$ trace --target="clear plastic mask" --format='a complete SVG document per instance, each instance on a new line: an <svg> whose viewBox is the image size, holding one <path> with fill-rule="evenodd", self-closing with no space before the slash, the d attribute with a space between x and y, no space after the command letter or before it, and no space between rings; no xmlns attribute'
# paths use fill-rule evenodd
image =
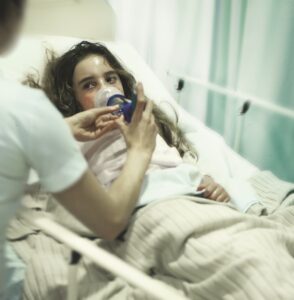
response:
<svg viewBox="0 0 294 300"><path fill-rule="evenodd" d="M132 100L127 99L121 91L114 87L109 87L107 88L101 89L97 94L95 98L95 107L101 107L119 105L119 110L114 113L114 114L119 115L124 115L125 120L130 123L135 106L135 101L130 101Z"/></svg>

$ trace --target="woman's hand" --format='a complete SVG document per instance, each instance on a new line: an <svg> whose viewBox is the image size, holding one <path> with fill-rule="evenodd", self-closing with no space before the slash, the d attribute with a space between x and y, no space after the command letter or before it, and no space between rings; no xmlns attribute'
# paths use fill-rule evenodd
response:
<svg viewBox="0 0 294 300"><path fill-rule="evenodd" d="M208 199L213 200L220 202L227 202L231 199L229 195L224 188L213 180L213 178L207 175L204 175L200 184L197 189L197 191L204 191L203 196Z"/></svg>
<svg viewBox="0 0 294 300"><path fill-rule="evenodd" d="M111 106L113 107L96 108L82 112L70 117L65 119L70 127L73 134L76 140L83 142L97 139L106 133L116 128L116 124L115 121L118 117L110 113L114 112L120 108L117 106Z"/></svg>
<svg viewBox="0 0 294 300"><path fill-rule="evenodd" d="M122 117L116 122L123 135L125 139L128 151L137 150L142 153L146 153L151 156L154 151L157 131L157 126L156 126L154 117L152 113L153 107L153 103L150 101L146 101L145 98L142 84L139 82L136 88L137 94L137 101L135 110L133 114L132 120L130 124L125 123Z"/></svg>

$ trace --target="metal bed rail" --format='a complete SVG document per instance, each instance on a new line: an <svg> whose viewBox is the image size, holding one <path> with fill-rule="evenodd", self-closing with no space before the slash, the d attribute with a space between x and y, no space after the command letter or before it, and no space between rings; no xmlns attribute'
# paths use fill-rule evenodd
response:
<svg viewBox="0 0 294 300"><path fill-rule="evenodd" d="M241 111L240 112L240 116L247 112L251 104L269 112L280 115L287 118L294 119L294 110L273 103L266 99L260 98L250 94L240 91L229 88L224 87L202 79L183 74L171 70L167 72L168 76L173 77L178 79L178 92L180 92L184 86L184 82L189 82L207 89L223 95L228 96L227 100L237 102L241 100L243 102ZM244 118L238 118L237 121L235 134L234 138L233 149L238 152L240 147L241 136L243 129Z"/></svg>
<svg viewBox="0 0 294 300"><path fill-rule="evenodd" d="M143 290L150 295L159 300L188 300L187 298L181 295L176 289L150 277L125 262L117 257L100 248L92 242L81 237L55 222L50 219L44 218L38 218L31 221L46 233L68 246L68 247L81 255L90 259L99 266L122 278L131 284ZM77 268L70 266L69 269L69 278L70 283L67 292L67 300L73 300L77 299Z"/></svg>

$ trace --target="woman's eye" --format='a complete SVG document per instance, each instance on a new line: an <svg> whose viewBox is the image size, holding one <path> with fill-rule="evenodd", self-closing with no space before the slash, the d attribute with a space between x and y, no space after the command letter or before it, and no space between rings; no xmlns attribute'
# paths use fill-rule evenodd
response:
<svg viewBox="0 0 294 300"><path fill-rule="evenodd" d="M94 82L87 82L83 87L83 88L88 90L89 89L95 88L96 87L96 83Z"/></svg>
<svg viewBox="0 0 294 300"><path fill-rule="evenodd" d="M111 84L117 83L116 82L118 78L116 75L113 75L108 77L107 76L106 81Z"/></svg>

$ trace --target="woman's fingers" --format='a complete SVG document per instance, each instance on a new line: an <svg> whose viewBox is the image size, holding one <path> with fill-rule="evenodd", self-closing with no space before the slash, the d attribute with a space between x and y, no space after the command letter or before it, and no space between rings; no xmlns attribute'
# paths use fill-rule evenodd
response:
<svg viewBox="0 0 294 300"><path fill-rule="evenodd" d="M197 189L198 191L202 191L203 189L203 195L205 198L219 202L226 202L230 201L230 196L222 186L214 181L213 178L207 175L204 175Z"/></svg>
<svg viewBox="0 0 294 300"><path fill-rule="evenodd" d="M102 128L98 128L95 133L95 137L96 139L102 136L108 132L109 132L117 128L117 124L116 126L115 122L112 122Z"/></svg>
<svg viewBox="0 0 294 300"><path fill-rule="evenodd" d="M216 201L218 198L222 193L222 187L217 184L213 182L214 183L212 183L205 187L204 197L208 198L208 199Z"/></svg>
<svg viewBox="0 0 294 300"><path fill-rule="evenodd" d="M216 188L216 184L215 186L214 182L212 182L210 183L206 185L205 184L204 190L205 188L204 197L211 199L210 198L211 194L213 193Z"/></svg>
<svg viewBox="0 0 294 300"><path fill-rule="evenodd" d="M216 185L215 189L213 191L210 196L211 199L213 200L217 200L217 199L222 193L222 187L221 187L218 185Z"/></svg>
<svg viewBox="0 0 294 300"><path fill-rule="evenodd" d="M114 121L118 119L118 116L108 115L104 115L106 116L99 117L96 121L96 129L101 128L110 124L110 123L114 123Z"/></svg>
<svg viewBox="0 0 294 300"><path fill-rule="evenodd" d="M155 120L155 116L152 114L150 118L151 125L153 126L155 130L155 134L159 133L158 132L158 128Z"/></svg>
<svg viewBox="0 0 294 300"><path fill-rule="evenodd" d="M96 123L98 123L99 121L103 121L101 122L106 121L115 120L119 118L119 116L111 114L106 114L101 116L100 116L96 119Z"/></svg>
<svg viewBox="0 0 294 300"><path fill-rule="evenodd" d="M152 101L146 101L144 93L144 91L142 83L138 83L136 87L137 97L137 101L136 106L132 119L132 123L137 123L144 117L145 120L151 120L152 116L153 116L152 111L153 113L153 108L154 106Z"/></svg>
<svg viewBox="0 0 294 300"><path fill-rule="evenodd" d="M135 110L130 124L125 124L123 116L115 121L118 127L124 136L125 140L128 150L133 149L137 151L144 152L151 156L154 150L156 139L157 128L155 124L154 116L152 114L153 107L153 103L145 100L144 92L143 87L141 83L139 83L136 88L137 92L137 102Z"/></svg>
<svg viewBox="0 0 294 300"><path fill-rule="evenodd" d="M124 118L125 117L121 116L116 120L114 121L116 128L118 128L125 137L125 135L128 129L128 127L125 123Z"/></svg>
<svg viewBox="0 0 294 300"><path fill-rule="evenodd" d="M147 120L152 120L153 114L153 109L154 105L152 101L147 101L147 105L146 103L145 109L143 113L144 118Z"/></svg>
<svg viewBox="0 0 294 300"><path fill-rule="evenodd" d="M218 202L229 202L230 198L225 194L221 194L216 200Z"/></svg>
<svg viewBox="0 0 294 300"><path fill-rule="evenodd" d="M230 199L228 194L222 186L218 185L217 184L217 188L209 195L209 199L214 200L218 202L228 202Z"/></svg>
<svg viewBox="0 0 294 300"><path fill-rule="evenodd" d="M132 123L137 123L141 120L143 112L145 108L146 104L145 96L144 95L144 91L142 83L138 83L136 87L137 96L137 100L135 110L132 119Z"/></svg>
<svg viewBox="0 0 294 300"><path fill-rule="evenodd" d="M197 189L199 191L203 191L203 196L208 199L220 202L225 202L229 201L229 196L222 186L217 183L213 180L213 178L208 175L204 175Z"/></svg>
<svg viewBox="0 0 294 300"><path fill-rule="evenodd" d="M110 114L118 110L119 110L119 106L117 105L113 106L109 106L97 108L94 108L90 110L86 111L92 114L96 120L99 116L107 115L105 114Z"/></svg>
<svg viewBox="0 0 294 300"><path fill-rule="evenodd" d="M207 186L212 182L212 178L210 176L206 175L205 174L202 178L202 179L197 189L198 191L206 189Z"/></svg>
<svg viewBox="0 0 294 300"><path fill-rule="evenodd" d="M230 197L229 195L223 187L222 191L223 190L220 197L221 198L220 201L223 202L228 202L230 201Z"/></svg>
<svg viewBox="0 0 294 300"><path fill-rule="evenodd" d="M95 129L96 131L101 130L106 127L114 125L113 126L115 127L116 125L114 121L105 121L107 122L103 122L97 125Z"/></svg>

